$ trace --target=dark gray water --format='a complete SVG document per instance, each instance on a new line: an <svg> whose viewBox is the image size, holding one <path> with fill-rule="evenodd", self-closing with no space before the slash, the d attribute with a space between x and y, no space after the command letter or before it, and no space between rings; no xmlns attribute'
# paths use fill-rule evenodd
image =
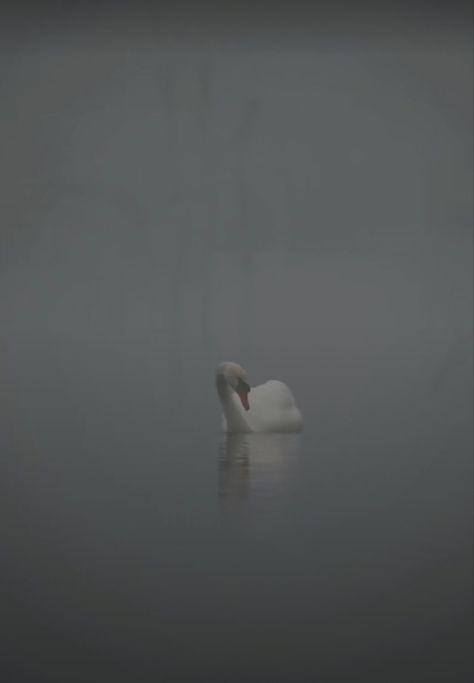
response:
<svg viewBox="0 0 474 683"><path fill-rule="evenodd" d="M471 681L472 669L472 44L445 23L400 41L348 44L341 40L276 43L254 31L251 40L158 41L125 23L115 31L100 24L92 34L51 26L44 41L34 32L6 34L2 49L0 320L3 617L3 666L9 682L190 681L373 682ZM306 420L302 435L221 435L220 409L214 387L214 366L232 359L247 367L252 385L274 377L290 384Z"/></svg>

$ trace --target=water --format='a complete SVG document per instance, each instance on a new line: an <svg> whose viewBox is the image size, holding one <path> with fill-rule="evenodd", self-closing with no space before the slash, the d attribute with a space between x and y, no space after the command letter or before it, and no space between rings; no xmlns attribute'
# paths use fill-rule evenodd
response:
<svg viewBox="0 0 474 683"><path fill-rule="evenodd" d="M413 46L386 52L298 49L268 52L257 45L236 51L217 46L185 51L127 37L128 46L73 34L72 39L22 48L21 40L5 43L4 124L0 300L2 546L4 642L3 665L10 681L217 681L221 682L446 681L461 683L472 679L472 104L467 97L472 68L462 41L443 54ZM215 366L226 359L244 364L253 385L274 377L289 383L306 420L303 434L223 436L214 381Z"/></svg>
<svg viewBox="0 0 474 683"><path fill-rule="evenodd" d="M370 680L398 680L409 670L420 681L428 668L440 680L458 664L462 681L469 635L469 508L470 502L469 461L455 433L433 432L433 420L417 422L415 434L403 434L399 424L383 429L314 419L309 411L303 435L254 435L224 438L209 425L167 431L147 420L113 421L113 426L63 416L56 428L43 422L29 433L17 430L11 450L2 457L4 492L4 569L9 591L7 599L9 654L28 652L14 661L17 674L33 680L38 670L48 672L51 679L88 680L90 674L126 680L162 677L166 680L195 680L197 675L226 680L256 680L269 674L276 680L312 680L319 677L337 681L363 670ZM431 649L434 639L441 644L437 653Z"/></svg>

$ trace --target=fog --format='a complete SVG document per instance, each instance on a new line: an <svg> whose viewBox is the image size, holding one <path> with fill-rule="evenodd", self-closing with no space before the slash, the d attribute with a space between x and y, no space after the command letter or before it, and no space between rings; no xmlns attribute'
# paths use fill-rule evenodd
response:
<svg viewBox="0 0 474 683"><path fill-rule="evenodd" d="M374 36L320 31L313 40L302 19L289 24L288 34L266 30L255 20L252 31L220 32L217 21L204 34L154 29L141 16L121 14L119 25L59 22L3 29L1 88L0 370L2 374L2 469L10 657L14 680L34 680L34 670L51 680L199 680L325 680L347 680L348 671L364 680L470 680L472 472L472 37L452 21ZM223 441L213 370L224 359L243 364L253 385L274 377L289 383L305 417L305 432L290 443L274 437ZM248 669L240 662L234 637L240 639ZM324 643L315 663L312 642Z"/></svg>

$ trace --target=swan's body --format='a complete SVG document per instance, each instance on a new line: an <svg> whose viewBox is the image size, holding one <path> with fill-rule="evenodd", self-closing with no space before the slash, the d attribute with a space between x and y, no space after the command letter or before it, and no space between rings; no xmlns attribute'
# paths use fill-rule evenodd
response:
<svg viewBox="0 0 474 683"><path fill-rule="evenodd" d="M303 420L292 393L288 386L282 382L275 380L271 380L258 386L250 388L247 382L247 372L234 362L223 363L217 368L216 377L216 386L223 410L223 430L230 433L243 432L292 432L301 431L303 424Z"/></svg>

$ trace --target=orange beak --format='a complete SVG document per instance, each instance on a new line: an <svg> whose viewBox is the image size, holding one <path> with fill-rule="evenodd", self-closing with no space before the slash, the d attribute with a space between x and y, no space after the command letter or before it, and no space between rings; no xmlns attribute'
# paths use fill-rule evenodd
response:
<svg viewBox="0 0 474 683"><path fill-rule="evenodd" d="M238 395L245 410L248 411L249 409L248 393L245 389L241 389L237 391Z"/></svg>

